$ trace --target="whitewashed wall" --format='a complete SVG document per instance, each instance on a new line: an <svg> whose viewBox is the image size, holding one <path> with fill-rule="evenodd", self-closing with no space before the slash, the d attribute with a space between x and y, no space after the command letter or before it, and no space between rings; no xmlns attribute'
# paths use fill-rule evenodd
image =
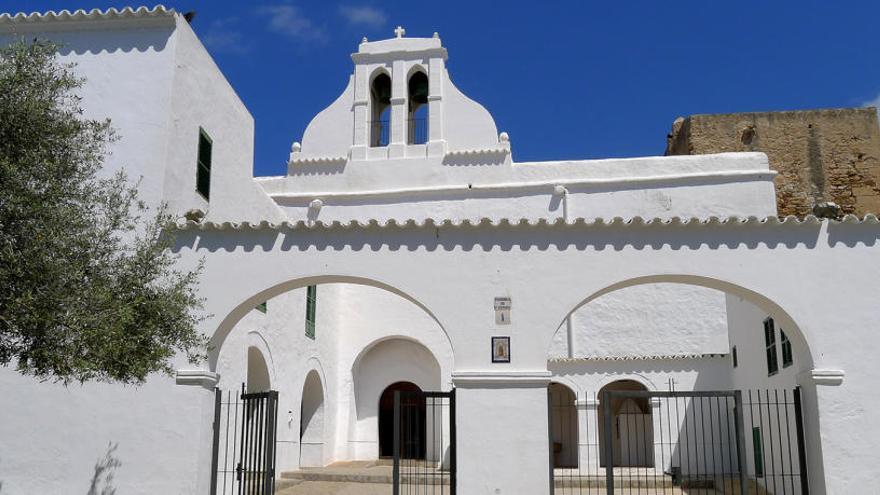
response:
<svg viewBox="0 0 880 495"><path fill-rule="evenodd" d="M107 175L123 168L133 182L139 180L139 195L153 207L166 200L178 214L191 208L213 209L211 217L279 218L272 202L249 180L252 168L253 120L182 17L171 13L147 19L130 17L120 20L50 21L24 25L0 21L0 44L16 39L40 37L61 43L60 62L76 64L75 72L86 80L79 92L86 118L110 120L120 139L112 144L103 172ZM18 376L11 368L1 368L0 383L8 402L22 407L0 409L0 479L3 494L62 493L87 493L102 462L109 468L97 479L96 490L112 489L131 494L174 493L208 493L204 466L210 464L211 437L202 434L200 425L213 406L212 391L199 386L177 386L173 378L153 376L141 387L96 384L66 388ZM214 139L212 198L210 207L195 191L196 158L199 126L204 126ZM180 359L176 364L183 370L192 366Z"/></svg>
<svg viewBox="0 0 880 495"><path fill-rule="evenodd" d="M719 291L690 285L664 283L633 286L606 294L579 308L562 325L555 335L550 352L550 358L561 357L674 356L696 354L723 354L728 352L725 294Z"/></svg>

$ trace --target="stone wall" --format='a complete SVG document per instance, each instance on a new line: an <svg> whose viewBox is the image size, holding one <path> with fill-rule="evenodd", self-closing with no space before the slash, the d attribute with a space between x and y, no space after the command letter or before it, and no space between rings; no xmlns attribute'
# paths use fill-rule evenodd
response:
<svg viewBox="0 0 880 495"><path fill-rule="evenodd" d="M814 204L831 201L840 206L841 214L880 214L880 131L876 108L850 108L843 109L699 115L676 119L667 138L666 155L683 155L725 152L756 151L767 153L771 167L779 173L775 181L777 196L778 214L802 216L811 213Z"/></svg>

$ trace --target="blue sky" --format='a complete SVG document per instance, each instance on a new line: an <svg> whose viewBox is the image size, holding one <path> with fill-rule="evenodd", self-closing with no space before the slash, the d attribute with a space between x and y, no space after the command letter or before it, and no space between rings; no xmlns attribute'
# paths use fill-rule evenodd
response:
<svg viewBox="0 0 880 495"><path fill-rule="evenodd" d="M363 36L373 40L391 37L394 26L403 24L409 36L430 36L437 30L449 52L448 69L457 86L492 112L500 130L510 133L515 161L655 155L663 153L666 133L676 116L694 114L857 106L880 100L879 2L783 1L738 1L502 2L324 1L246 2L167 0L166 6L198 12L192 25L256 120L255 175L283 175L291 142L298 141L311 118L342 92L352 67L350 56ZM3 11L40 11L129 5L121 2L8 0L0 2Z"/></svg>

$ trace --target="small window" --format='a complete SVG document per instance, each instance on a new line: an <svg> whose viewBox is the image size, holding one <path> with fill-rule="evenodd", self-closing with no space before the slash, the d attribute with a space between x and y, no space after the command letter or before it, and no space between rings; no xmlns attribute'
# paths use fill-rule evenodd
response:
<svg viewBox="0 0 880 495"><path fill-rule="evenodd" d="M738 362L737 347L733 345L731 353L732 357L732 363L734 368L738 368Z"/></svg>
<svg viewBox="0 0 880 495"><path fill-rule="evenodd" d="M780 336L782 352L783 362L783 368L787 368L793 364L793 359L792 346L790 341L784 331L780 331Z"/></svg>
<svg viewBox="0 0 880 495"><path fill-rule="evenodd" d="M778 358L776 345L775 324L773 318L767 318L764 322L764 330L766 353L768 372L768 376L772 376L778 372Z"/></svg>
<svg viewBox="0 0 880 495"><path fill-rule="evenodd" d="M755 476L761 479L764 475L763 452L761 427L753 427L753 449L755 472Z"/></svg>
<svg viewBox="0 0 880 495"><path fill-rule="evenodd" d="M209 200L210 194L210 182L212 154L212 141L204 130L200 128L198 148L196 191L203 196L205 200Z"/></svg>
<svg viewBox="0 0 880 495"><path fill-rule="evenodd" d="M316 286L312 285L307 287L306 308L306 322L305 335L309 338L315 340L316 306Z"/></svg>
<svg viewBox="0 0 880 495"><path fill-rule="evenodd" d="M267 302L264 301L256 306L255 309L265 314L266 312L267 314Z"/></svg>

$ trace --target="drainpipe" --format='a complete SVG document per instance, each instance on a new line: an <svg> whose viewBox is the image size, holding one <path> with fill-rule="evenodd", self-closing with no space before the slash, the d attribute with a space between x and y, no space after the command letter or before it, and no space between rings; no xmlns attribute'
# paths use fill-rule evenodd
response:
<svg viewBox="0 0 880 495"><path fill-rule="evenodd" d="M568 198L569 192L565 186L561 185L555 185L553 192L555 195L560 196L560 200L562 207L562 218L565 223L567 223L569 219ZM574 349L574 331L572 321L572 316L568 315L565 320L567 339L567 358L573 358L575 354Z"/></svg>

